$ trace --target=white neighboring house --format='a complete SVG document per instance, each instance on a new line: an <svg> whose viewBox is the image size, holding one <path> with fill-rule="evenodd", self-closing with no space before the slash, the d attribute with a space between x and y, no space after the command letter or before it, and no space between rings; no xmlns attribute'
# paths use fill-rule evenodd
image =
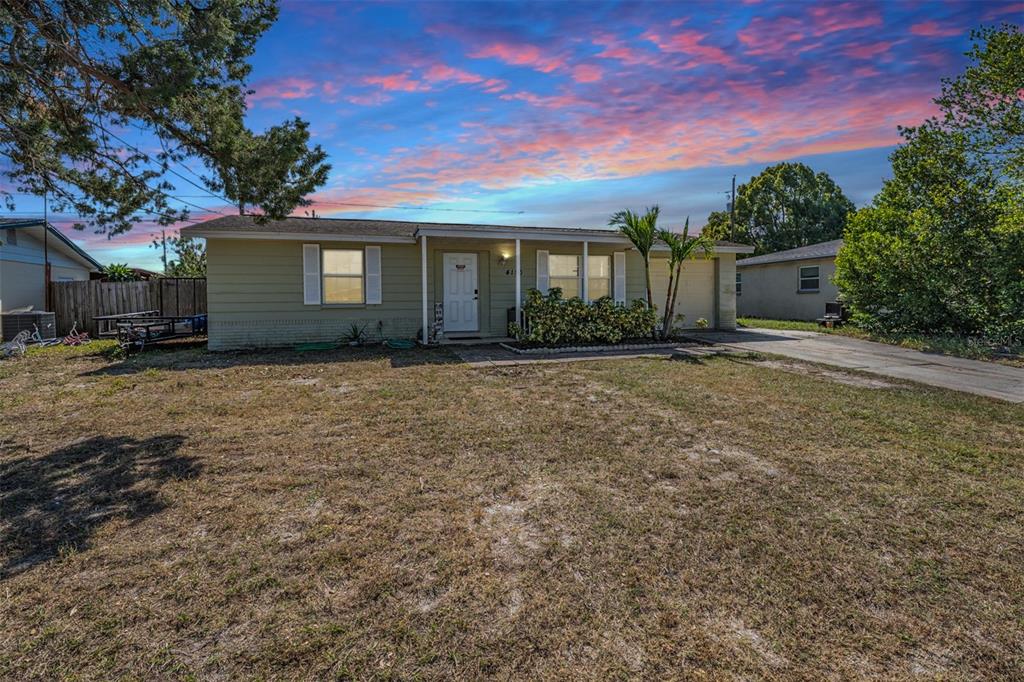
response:
<svg viewBox="0 0 1024 682"><path fill-rule="evenodd" d="M101 271L102 265L51 225L46 225L42 219L26 219L22 220L0 219L0 313L31 306L33 310L46 311L44 261L49 264L49 278L51 282L90 280L90 273Z"/></svg>
<svg viewBox="0 0 1024 682"><path fill-rule="evenodd" d="M835 258L843 242L839 239L743 259L736 262L736 295L738 316L788 320L816 320L824 315L826 303L836 301L839 292L832 280L835 270Z"/></svg>

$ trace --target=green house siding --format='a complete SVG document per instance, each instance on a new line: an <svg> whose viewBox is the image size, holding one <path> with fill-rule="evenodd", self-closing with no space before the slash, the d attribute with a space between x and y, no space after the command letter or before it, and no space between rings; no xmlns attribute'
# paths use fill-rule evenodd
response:
<svg viewBox="0 0 1024 682"><path fill-rule="evenodd" d="M364 327L368 338L413 338L422 329L421 250L420 244L295 240L207 238L208 274L209 348L216 350L237 348L285 346L302 342L334 340L344 335L354 324ZM428 238L427 278L428 290L428 317L432 322L434 303L443 301L443 253L477 253L479 285L479 332L467 332L465 336L505 336L508 310L515 306L515 242L477 239ZM304 305L302 244L317 243L323 248L361 248L368 245L381 246L381 303L373 305ZM547 250L550 254L582 254L582 243L521 241L522 294L536 286L537 250ZM644 278L642 260L635 251L626 250L626 300L644 299ZM623 247L591 243L588 250L591 255L610 255ZM720 302L733 313L718 321L728 323L734 319L734 297ZM727 298L734 281L722 282L721 294ZM734 256L724 253L730 273ZM664 293L655 291L655 301Z"/></svg>
<svg viewBox="0 0 1024 682"><path fill-rule="evenodd" d="M334 340L348 331L352 324L365 325L367 337L415 337L422 328L420 244L381 244L382 304L342 306L303 304L302 264L302 243L319 243L322 248L361 248L374 243L326 242L291 240L211 239L207 240L208 269L209 344L211 349L289 345L301 342ZM443 300L442 258L445 252L478 254L480 336L503 336L506 332L507 309L514 306L514 270L511 262L499 264L502 254L514 254L514 245L476 240L437 239L428 241L428 317L433 320L433 302Z"/></svg>
<svg viewBox="0 0 1024 682"><path fill-rule="evenodd" d="M414 336L420 326L420 267L418 250L415 245L381 244L382 305L335 306L303 305L302 258L302 240L207 239L209 343L211 349L289 345L301 342L333 340L344 334L353 324L365 325L368 336ZM340 242L323 242L320 247L340 247Z"/></svg>

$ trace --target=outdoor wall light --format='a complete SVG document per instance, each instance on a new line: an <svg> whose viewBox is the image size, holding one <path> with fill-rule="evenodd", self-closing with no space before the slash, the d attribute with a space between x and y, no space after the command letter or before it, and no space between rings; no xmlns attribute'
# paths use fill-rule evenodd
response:
<svg viewBox="0 0 1024 682"><path fill-rule="evenodd" d="M505 265L511 261L511 256L506 253L501 253L498 261L499 265Z"/></svg>

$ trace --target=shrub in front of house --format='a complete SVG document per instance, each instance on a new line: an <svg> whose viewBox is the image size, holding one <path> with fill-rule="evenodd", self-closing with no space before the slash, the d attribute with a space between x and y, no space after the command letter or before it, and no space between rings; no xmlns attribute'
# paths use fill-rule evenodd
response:
<svg viewBox="0 0 1024 682"><path fill-rule="evenodd" d="M563 298L561 289L552 287L546 295L535 289L528 290L523 309L525 328L515 323L510 324L509 333L523 344L536 345L615 344L633 340L651 340L657 324L656 311L648 309L644 301L636 300L628 305L619 304L607 296L589 304L578 297L567 299Z"/></svg>

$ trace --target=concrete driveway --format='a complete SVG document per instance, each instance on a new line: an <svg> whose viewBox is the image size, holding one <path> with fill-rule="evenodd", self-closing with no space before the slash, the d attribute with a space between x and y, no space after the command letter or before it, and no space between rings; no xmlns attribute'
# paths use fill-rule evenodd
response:
<svg viewBox="0 0 1024 682"><path fill-rule="evenodd" d="M841 367L1004 400L1024 404L1024 369L996 363L965 359L907 349L896 346L835 335L795 331L783 331L751 328L733 332L719 331L700 332L699 338L733 348L774 354L791 358Z"/></svg>

